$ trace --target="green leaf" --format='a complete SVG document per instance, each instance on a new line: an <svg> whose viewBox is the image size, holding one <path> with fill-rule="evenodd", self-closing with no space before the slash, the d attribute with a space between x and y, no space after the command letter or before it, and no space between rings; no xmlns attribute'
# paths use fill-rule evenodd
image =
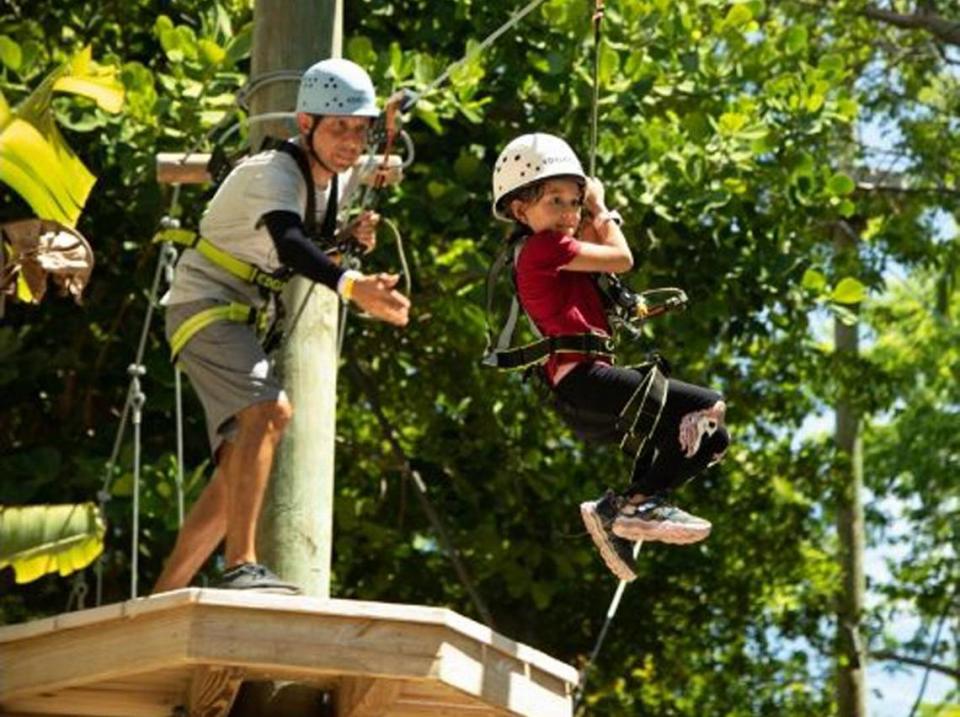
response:
<svg viewBox="0 0 960 717"><path fill-rule="evenodd" d="M827 277L821 272L812 268L808 268L804 273L801 282L801 286L805 289L820 293L827 285Z"/></svg>
<svg viewBox="0 0 960 717"><path fill-rule="evenodd" d="M819 112L824 105L826 99L824 95L820 93L815 92L804 99L803 107L806 111L812 114Z"/></svg>
<svg viewBox="0 0 960 717"><path fill-rule="evenodd" d="M806 27L802 25L794 25L785 33L784 42L786 50L791 53L798 53L807 48L808 38L808 31Z"/></svg>
<svg viewBox="0 0 960 717"><path fill-rule="evenodd" d="M92 502L75 505L49 505L18 507L0 507L0 568L12 565L17 583L27 583L49 573L58 572L62 577L87 566L102 552L105 526L97 508Z"/></svg>
<svg viewBox="0 0 960 717"><path fill-rule="evenodd" d="M728 27L737 28L747 24L753 20L753 14L749 6L746 3L733 5L723 21L723 26Z"/></svg>
<svg viewBox="0 0 960 717"><path fill-rule="evenodd" d="M862 302L866 295L866 288L860 281L852 277L844 277L836 286L830 296L831 301L841 304L854 304Z"/></svg>
<svg viewBox="0 0 960 717"><path fill-rule="evenodd" d="M23 54L20 45L6 35L0 35L0 62L15 71L19 70L22 64Z"/></svg>
<svg viewBox="0 0 960 717"><path fill-rule="evenodd" d="M854 192L856 188L856 184L853 179L843 173L837 173L831 177L827 184L827 190L830 195L837 197L846 196Z"/></svg>
<svg viewBox="0 0 960 717"><path fill-rule="evenodd" d="M208 39L204 38L199 40L197 44L199 51L199 55L206 65L214 67L219 66L226 56L226 51L215 42Z"/></svg>
<svg viewBox="0 0 960 717"><path fill-rule="evenodd" d="M351 37L347 43L346 52L347 58L364 67L371 66L376 63L377 55L374 49L372 41L368 37L359 35Z"/></svg>
<svg viewBox="0 0 960 717"><path fill-rule="evenodd" d="M728 135L734 135L745 126L749 119L748 115L734 112L727 112L722 114L719 119L718 126L721 134Z"/></svg>
<svg viewBox="0 0 960 717"><path fill-rule="evenodd" d="M253 30L253 23L248 23L227 43L225 50L225 56L223 62L224 66L228 68L232 67L240 61L249 57L252 46Z"/></svg>
<svg viewBox="0 0 960 717"><path fill-rule="evenodd" d="M619 70L620 64L620 60L619 53L608 45L603 45L600 52L599 73L599 78L601 87L610 83Z"/></svg>

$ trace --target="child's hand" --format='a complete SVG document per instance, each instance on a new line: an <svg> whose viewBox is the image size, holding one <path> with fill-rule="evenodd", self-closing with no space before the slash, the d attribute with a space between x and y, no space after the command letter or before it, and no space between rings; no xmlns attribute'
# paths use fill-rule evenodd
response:
<svg viewBox="0 0 960 717"><path fill-rule="evenodd" d="M605 190L600 180L595 177L589 177L586 181L584 196L584 207L590 214L594 216L606 210L605 201Z"/></svg>
<svg viewBox="0 0 960 717"><path fill-rule="evenodd" d="M588 217L584 217L581 223L578 237L580 241L593 244L601 244L602 242L594 224L593 218Z"/></svg>

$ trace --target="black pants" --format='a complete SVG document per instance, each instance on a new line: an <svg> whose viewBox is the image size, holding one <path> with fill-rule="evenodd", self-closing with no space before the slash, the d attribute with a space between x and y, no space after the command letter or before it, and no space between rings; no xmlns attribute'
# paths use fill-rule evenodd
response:
<svg viewBox="0 0 960 717"><path fill-rule="evenodd" d="M667 397L663 411L651 440L654 451L652 461L636 461L626 495L646 495L675 489L721 458L729 445L729 436L723 424L725 407L722 396L717 392L669 378ZM590 442L619 442L623 433L616 423L619 415L646 375L645 370L610 366L605 364L584 362L575 367L554 389L561 414L577 435Z"/></svg>

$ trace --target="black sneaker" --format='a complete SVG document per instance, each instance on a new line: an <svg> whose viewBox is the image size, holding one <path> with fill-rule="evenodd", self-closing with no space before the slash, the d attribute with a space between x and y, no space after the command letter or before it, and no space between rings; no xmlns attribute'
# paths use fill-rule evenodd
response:
<svg viewBox="0 0 960 717"><path fill-rule="evenodd" d="M625 539L639 541L643 540L656 541L674 544L692 544L706 539L711 532L712 524L706 520L686 512L668 503L663 496L656 496L636 506L625 501L614 520L611 527L613 533Z"/></svg>
<svg viewBox="0 0 960 717"><path fill-rule="evenodd" d="M600 499L581 503L580 508L582 520L606 565L617 578L624 581L632 581L637 577L632 542L616 535L610 530L619 512L619 505L623 500L609 490Z"/></svg>
<svg viewBox="0 0 960 717"><path fill-rule="evenodd" d="M266 567L255 563L242 563L225 571L220 582L215 586L221 589L242 590L291 595L297 595L302 592L297 586L282 580Z"/></svg>

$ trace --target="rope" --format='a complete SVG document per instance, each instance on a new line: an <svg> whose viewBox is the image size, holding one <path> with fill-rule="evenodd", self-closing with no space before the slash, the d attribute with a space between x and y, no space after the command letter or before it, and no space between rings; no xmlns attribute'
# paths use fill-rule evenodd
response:
<svg viewBox="0 0 960 717"><path fill-rule="evenodd" d="M602 23L605 9L604 0L595 0L595 9L592 18L594 33L593 64L593 78L589 159L589 173L591 177L596 176L596 159L598 139L599 95L600 88L599 71L602 36ZM617 612L628 583L622 580L618 584L605 616L604 622L587 662L580 673L578 686L574 698L573 707L574 713L582 701L589 673L597 659L613 620ZM633 548L633 559L637 559L642 546L642 542L636 542ZM651 314L646 314L638 319L650 318ZM624 322L627 327L634 329L628 322Z"/></svg>
<svg viewBox="0 0 960 717"><path fill-rule="evenodd" d="M602 646L610 626L615 616L628 583L622 579L619 583L606 613L605 620L596 642L587 662L579 675L578 687L574 697L573 709L575 713L583 696L589 672L594 664ZM642 546L642 542L635 542L633 550L634 561L638 556Z"/></svg>
<svg viewBox="0 0 960 717"><path fill-rule="evenodd" d="M594 33L593 81L592 96L590 148L589 161L589 176L596 176L596 158L598 138L598 113L600 84L599 78L600 53L602 37L601 27L605 9L603 0L595 0L595 11L592 18Z"/></svg>
<svg viewBox="0 0 960 717"><path fill-rule="evenodd" d="M133 523L131 566L131 598L136 597L139 542L139 488L141 435L140 431L142 411L146 398L141 389L140 380L147 372L143 362L149 330L157 303L161 277L171 277L177 254L176 248L165 242L160 252L148 299L148 303L133 363L128 366L127 372L130 377L127 394L110 457L105 467L103 481L97 495L100 514L104 515L107 502L111 500L110 488L128 422L132 419L134 427L134 468ZM179 184L175 186L168 214L161 219L160 226L164 228L174 228L180 225L172 216L179 194ZM98 606L102 604L103 568L105 554L96 563L96 578L95 601Z"/></svg>

